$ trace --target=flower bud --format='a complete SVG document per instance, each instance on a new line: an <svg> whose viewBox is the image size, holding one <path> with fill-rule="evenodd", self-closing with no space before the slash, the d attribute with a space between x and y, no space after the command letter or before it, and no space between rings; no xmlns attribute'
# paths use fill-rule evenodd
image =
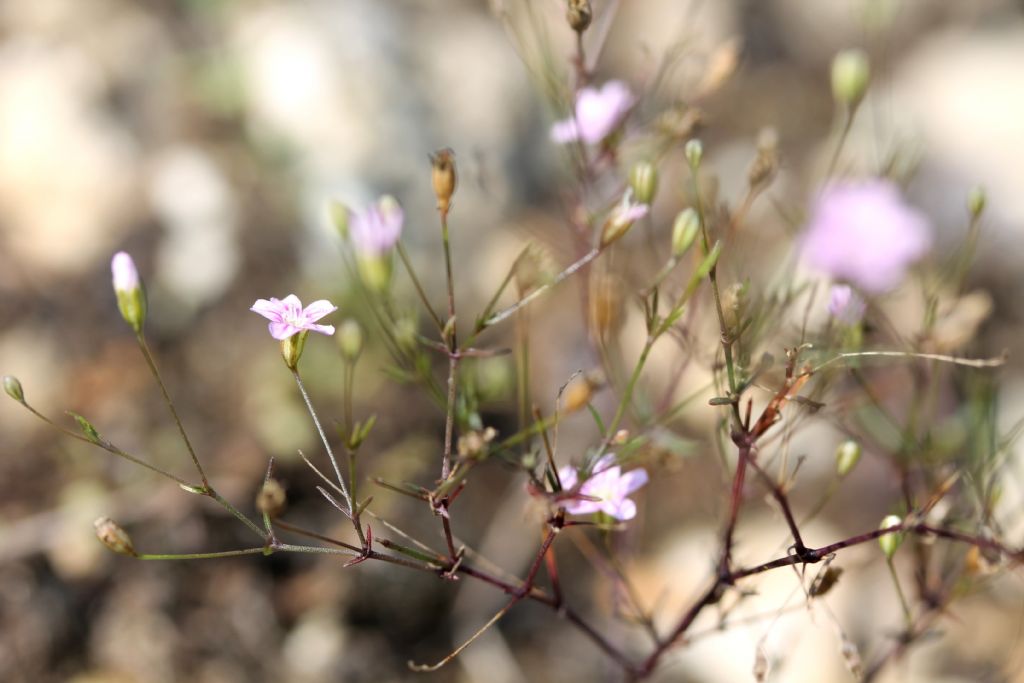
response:
<svg viewBox="0 0 1024 683"><path fill-rule="evenodd" d="M364 337L362 329L358 322L353 319L346 319L339 325L337 339L342 354L345 359L350 362L354 362L358 357L363 349Z"/></svg>
<svg viewBox="0 0 1024 683"><path fill-rule="evenodd" d="M985 189L979 185L970 190L967 200L967 206L972 218L977 219L983 212L985 208L987 200Z"/></svg>
<svg viewBox="0 0 1024 683"><path fill-rule="evenodd" d="M285 339L280 341L281 352L285 363L288 368L292 370L296 370L298 362L302 354L308 333L308 330L303 330Z"/></svg>
<svg viewBox="0 0 1024 683"><path fill-rule="evenodd" d="M650 161L640 161L632 166L629 176L630 186L638 202L642 204L651 204L658 188L658 174L657 169Z"/></svg>
<svg viewBox="0 0 1024 683"><path fill-rule="evenodd" d="M112 279L119 309L124 319L136 333L140 335L145 319L147 306L145 294L143 290L137 269L130 255L122 251L115 254L111 263Z"/></svg>
<svg viewBox="0 0 1024 683"><path fill-rule="evenodd" d="M850 49L839 52L833 59L831 71L831 83L834 99L852 110L858 106L863 98L870 80L870 67L867 54L862 49Z"/></svg>
<svg viewBox="0 0 1024 683"><path fill-rule="evenodd" d="M700 229L700 222L699 215L692 207L688 207L679 213L674 221L671 246L673 258L680 258L692 245Z"/></svg>
<svg viewBox="0 0 1024 683"><path fill-rule="evenodd" d="M450 207L450 201L457 184L457 177L453 150L446 148L429 155L432 165L432 182L434 191L437 198L437 208L443 214L447 214Z"/></svg>
<svg viewBox="0 0 1024 683"><path fill-rule="evenodd" d="M259 511L273 518L279 516L284 510L286 503L286 495L283 487L280 482L272 478L265 481L256 498L256 506Z"/></svg>
<svg viewBox="0 0 1024 683"><path fill-rule="evenodd" d="M898 532L893 532L879 537L878 540L880 546L887 559L891 560L902 541L902 533ZM879 527L881 529L887 529L901 525L903 521L901 517L894 515L889 515L884 518Z"/></svg>
<svg viewBox="0 0 1024 683"><path fill-rule="evenodd" d="M349 226L350 212L347 206L340 202L331 200L328 204L328 212L331 222L343 240L347 240L349 235Z"/></svg>
<svg viewBox="0 0 1024 683"><path fill-rule="evenodd" d="M3 376L3 386L4 390L11 398L20 403L25 404L23 389L21 383L16 377L8 375Z"/></svg>
<svg viewBox="0 0 1024 683"><path fill-rule="evenodd" d="M702 142L698 138L693 138L688 141L684 147L684 153L688 163L693 170L700 166L702 160L703 152Z"/></svg>
<svg viewBox="0 0 1024 683"><path fill-rule="evenodd" d="M857 464L862 454L862 449L860 444L856 441L851 439L843 442L838 447L836 451L836 470L839 477L845 477Z"/></svg>
<svg viewBox="0 0 1024 683"><path fill-rule="evenodd" d="M357 257L357 270L365 286L372 291L382 293L387 291L390 285L392 270L392 260L389 255L363 254Z"/></svg>
<svg viewBox="0 0 1024 683"><path fill-rule="evenodd" d="M646 215L649 211L649 206L643 203L633 202L632 191L628 189L622 200L611 212L602 230L600 240L600 246L604 247L622 237L631 227L635 221Z"/></svg>
<svg viewBox="0 0 1024 683"><path fill-rule="evenodd" d="M116 553L131 556L137 556L136 552L129 536L118 524L108 517L100 517L94 521L94 525L96 536L107 548Z"/></svg>
<svg viewBox="0 0 1024 683"><path fill-rule="evenodd" d="M589 0L568 0L567 20L571 28L577 33L581 33L589 27L592 19L592 10Z"/></svg>

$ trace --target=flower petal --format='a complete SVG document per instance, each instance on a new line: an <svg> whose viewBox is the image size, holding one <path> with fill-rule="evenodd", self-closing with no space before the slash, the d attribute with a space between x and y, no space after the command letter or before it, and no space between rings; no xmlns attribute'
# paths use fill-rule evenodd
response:
<svg viewBox="0 0 1024 683"><path fill-rule="evenodd" d="M301 331L301 328L295 326L287 322L281 321L273 321L268 326L269 330L272 337L278 340L284 340Z"/></svg>
<svg viewBox="0 0 1024 683"><path fill-rule="evenodd" d="M578 128L574 120L571 118L554 123L551 129L550 135L552 140L557 143L563 144L577 140L580 136Z"/></svg>
<svg viewBox="0 0 1024 683"><path fill-rule="evenodd" d="M325 299L321 299L313 302L303 309L303 315L307 321L314 322L331 313L339 309L329 301Z"/></svg>
<svg viewBox="0 0 1024 683"><path fill-rule="evenodd" d="M648 481L648 475L644 469L640 468L626 473L619 479L620 492L625 496L635 491L645 485Z"/></svg>
<svg viewBox="0 0 1024 683"><path fill-rule="evenodd" d="M332 325L323 325L308 323L303 326L303 329L313 331L330 336L335 333L335 327Z"/></svg>
<svg viewBox="0 0 1024 683"><path fill-rule="evenodd" d="M601 507L602 511L615 518L624 521L632 519L636 516L637 510L635 503L631 500L626 498L619 501L606 501Z"/></svg>
<svg viewBox="0 0 1024 683"><path fill-rule="evenodd" d="M250 310L259 314L270 320L277 321L282 321L283 307L280 301L273 298L269 300L265 299L258 299L253 305Z"/></svg>

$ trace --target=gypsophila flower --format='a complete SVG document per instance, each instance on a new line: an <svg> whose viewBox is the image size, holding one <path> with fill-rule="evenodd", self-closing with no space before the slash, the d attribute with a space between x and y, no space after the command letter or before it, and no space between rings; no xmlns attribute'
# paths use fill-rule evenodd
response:
<svg viewBox="0 0 1024 683"><path fill-rule="evenodd" d="M621 201L612 209L602 230L601 239L601 244L606 245L623 236L635 222L648 214L650 209L649 205L634 201L632 189L627 189Z"/></svg>
<svg viewBox="0 0 1024 683"><path fill-rule="evenodd" d="M404 220L404 213L397 201L392 197L384 195L374 204L358 212L353 212L350 218L348 227L353 246L358 253L365 257L375 257L384 254L394 247L400 237Z"/></svg>
<svg viewBox="0 0 1024 683"><path fill-rule="evenodd" d="M559 143L567 143L578 139L587 144L596 144L600 142L618 127L635 102L635 98L625 83L617 80L606 82L600 89L588 87L581 89L577 95L573 117L554 123L551 132L552 140Z"/></svg>
<svg viewBox="0 0 1024 683"><path fill-rule="evenodd" d="M274 298L257 300L250 309L271 321L268 326L271 336L278 340L284 340L304 330L313 331L328 335L334 335L335 326L314 324L320 319L338 309L328 300L318 300L303 308L301 301L292 293L282 300Z"/></svg>
<svg viewBox="0 0 1024 683"><path fill-rule="evenodd" d="M848 285L835 285L831 287L828 308L830 315L841 323L848 325L853 325L860 322L864 315L866 308L866 301Z"/></svg>
<svg viewBox="0 0 1024 683"><path fill-rule="evenodd" d="M868 293L879 294L893 289L903 278L908 267L924 255L932 243L930 223L923 214L903 201L898 188L891 181L875 179L865 181L836 183L824 189L814 204L802 244L802 257L808 265L839 280L846 280Z"/></svg>
<svg viewBox="0 0 1024 683"><path fill-rule="evenodd" d="M636 504L627 497L647 483L648 475L644 469L636 469L623 474L620 467L616 465L614 455L606 454L598 460L593 469L591 476L579 485L578 494L599 499L595 500L575 499L564 506L567 512L578 515L602 512L612 517L623 521L632 519L636 514ZM570 466L559 468L559 478L564 490L569 491L577 487L578 477L576 469Z"/></svg>

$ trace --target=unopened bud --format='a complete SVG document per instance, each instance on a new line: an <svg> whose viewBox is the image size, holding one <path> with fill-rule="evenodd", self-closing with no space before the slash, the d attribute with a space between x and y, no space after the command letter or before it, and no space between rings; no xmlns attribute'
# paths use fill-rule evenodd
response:
<svg viewBox="0 0 1024 683"><path fill-rule="evenodd" d="M693 170L699 167L701 163L703 154L703 148L702 143L698 138L694 138L689 140L684 147L684 153L688 163Z"/></svg>
<svg viewBox="0 0 1024 683"><path fill-rule="evenodd" d="M880 536L878 539L879 544L887 559L891 560L902 541L902 532L893 532ZM901 517L894 515L889 515L884 518L879 527L881 529L888 529L900 526L903 521Z"/></svg>
<svg viewBox="0 0 1024 683"><path fill-rule="evenodd" d="M646 216L649 211L649 206L643 203L633 202L632 191L628 189L622 200L611 212L602 229L599 246L604 247L625 235L636 220Z"/></svg>
<svg viewBox="0 0 1024 683"><path fill-rule="evenodd" d="M308 330L303 330L279 342L283 358L287 367L292 370L296 370L300 358L308 335Z"/></svg>
<svg viewBox="0 0 1024 683"><path fill-rule="evenodd" d="M443 215L449 212L451 198L455 191L457 183L457 178L454 153L451 149L445 148L430 155L432 166L432 182L437 201L437 208Z"/></svg>
<svg viewBox="0 0 1024 683"><path fill-rule="evenodd" d="M25 404L23 389L21 383L16 377L8 375L3 376L3 387L8 396L20 403Z"/></svg>
<svg viewBox="0 0 1024 683"><path fill-rule="evenodd" d="M331 200L328 204L328 211L331 222L343 240L347 240L349 235L349 226L350 212L347 206L340 202Z"/></svg>
<svg viewBox="0 0 1024 683"><path fill-rule="evenodd" d="M272 478L265 481L256 498L256 506L259 511L273 518L279 516L284 510L286 503L286 496L285 491L280 482Z"/></svg>
<svg viewBox="0 0 1024 683"><path fill-rule="evenodd" d="M415 348L417 341L417 334L418 332L416 320L414 318L406 316L398 319L395 323L394 332L394 336L397 343L401 349L408 350Z"/></svg>
<svg viewBox="0 0 1024 683"><path fill-rule="evenodd" d="M676 258L681 257L693 244L700 229L700 221L699 214L692 207L688 207L678 214L673 224L672 243L671 241L672 255Z"/></svg>
<svg viewBox="0 0 1024 683"><path fill-rule="evenodd" d="M638 202L649 205L651 204L658 189L658 174L657 169L650 161L640 161L633 165L630 171L629 179L631 188Z"/></svg>
<svg viewBox="0 0 1024 683"><path fill-rule="evenodd" d="M589 0L568 0L567 20L571 28L577 33L581 33L589 27L592 19L592 10Z"/></svg>
<svg viewBox="0 0 1024 683"><path fill-rule="evenodd" d="M123 318L137 334L140 334L145 320L147 307L146 299L137 269L132 258L128 253L122 251L115 254L111 261L112 280L117 300L118 306Z"/></svg>
<svg viewBox="0 0 1024 683"><path fill-rule="evenodd" d="M969 191L967 201L967 206L972 218L977 219L984 211L987 201L986 193L984 188L980 186L976 186Z"/></svg>
<svg viewBox="0 0 1024 683"><path fill-rule="evenodd" d="M833 59L831 71L831 83L833 95L836 101L852 110L858 106L863 98L870 80L870 66L867 54L862 49L849 49L839 52Z"/></svg>
<svg viewBox="0 0 1024 683"><path fill-rule="evenodd" d="M387 291L391 283L392 267L391 254L366 253L357 255L357 269L361 279L366 287L372 291L382 293Z"/></svg>
<svg viewBox="0 0 1024 683"><path fill-rule="evenodd" d="M129 536L118 524L108 517L100 517L94 521L94 526L97 538L109 549L116 553L131 556L137 556L136 552Z"/></svg>
<svg viewBox="0 0 1024 683"><path fill-rule="evenodd" d="M346 319L339 325L337 337L338 343L344 358L350 362L354 362L358 357L363 349L364 337L362 329L358 322L353 319Z"/></svg>
<svg viewBox="0 0 1024 683"><path fill-rule="evenodd" d="M862 454L862 449L860 444L856 441L851 439L843 442L838 447L836 451L836 469L839 476L844 477L856 466Z"/></svg>

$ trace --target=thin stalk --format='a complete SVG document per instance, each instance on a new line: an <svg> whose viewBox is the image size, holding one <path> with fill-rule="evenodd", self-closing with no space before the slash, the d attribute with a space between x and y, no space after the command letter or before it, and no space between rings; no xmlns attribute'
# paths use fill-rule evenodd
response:
<svg viewBox="0 0 1024 683"><path fill-rule="evenodd" d="M439 333L443 332L444 324L431 305L419 280L415 273L410 260L401 242L396 243L397 251L404 266L424 307L438 329Z"/></svg>
<svg viewBox="0 0 1024 683"><path fill-rule="evenodd" d="M292 369L292 374L298 387L324 446L336 475L340 489L348 507L348 512L351 517L354 517L354 508L352 499L348 491L332 449L319 420L308 393L297 369Z"/></svg>
<svg viewBox="0 0 1024 683"><path fill-rule="evenodd" d="M189 439L173 402L168 392L143 334L139 333L136 337L139 347L153 376L159 387L166 405L167 405L189 454L200 477L204 488L209 488L209 482Z"/></svg>
<svg viewBox="0 0 1024 683"><path fill-rule="evenodd" d="M180 560L213 559L240 556L245 555L266 554L268 549L264 547L257 547L244 549L204 553L168 554L141 554L135 555L135 558L141 560Z"/></svg>
<svg viewBox="0 0 1024 683"><path fill-rule="evenodd" d="M592 249L578 260L569 266L553 278L551 282L539 286L518 301L490 316L484 323L484 327L489 327L504 320L549 290L577 272L591 262L604 251L605 247L600 246Z"/></svg>

